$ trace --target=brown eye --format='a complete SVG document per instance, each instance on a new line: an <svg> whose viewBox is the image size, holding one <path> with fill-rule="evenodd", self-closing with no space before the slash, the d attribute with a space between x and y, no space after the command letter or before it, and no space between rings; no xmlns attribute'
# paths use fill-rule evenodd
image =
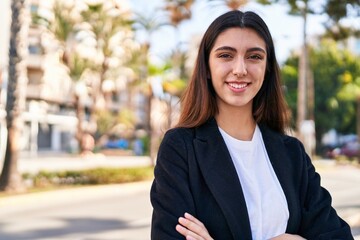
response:
<svg viewBox="0 0 360 240"><path fill-rule="evenodd" d="M256 54L252 55L251 54L249 58L251 58L249 59L260 60L264 58L260 55Z"/></svg>
<svg viewBox="0 0 360 240"><path fill-rule="evenodd" d="M219 56L217 57L221 58L225 58L225 59L233 57L229 54L225 53L223 54L219 54Z"/></svg>

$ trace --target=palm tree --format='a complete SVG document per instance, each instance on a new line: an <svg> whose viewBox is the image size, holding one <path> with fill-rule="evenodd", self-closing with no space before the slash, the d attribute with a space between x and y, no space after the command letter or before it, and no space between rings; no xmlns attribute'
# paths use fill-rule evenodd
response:
<svg viewBox="0 0 360 240"><path fill-rule="evenodd" d="M314 84L309 62L309 50L307 38L307 32L308 14L312 12L309 6L309 0L305 0L297 2L293 1L289 1L289 5L291 6L290 14L299 15L303 18L303 34L302 32L303 42L299 63L298 88L297 115L297 130L300 131L303 123L306 119L314 120ZM302 133L298 137L303 138ZM307 139L302 139L305 143Z"/></svg>
<svg viewBox="0 0 360 240"><path fill-rule="evenodd" d="M172 51L168 57L168 61L166 65L170 67L169 74L164 74L163 87L163 91L168 94L169 98L165 101L167 105L168 113L168 126L165 128L170 128L173 123L173 100L177 98L178 99L180 98L187 84L187 80L190 78L189 73L186 68L186 62L188 58L187 52L183 51L179 46ZM165 76L170 75L170 77Z"/></svg>
<svg viewBox="0 0 360 240"><path fill-rule="evenodd" d="M225 5L231 10L236 10L244 6L248 3L248 0L208 0L211 2L217 2L215 3Z"/></svg>
<svg viewBox="0 0 360 240"><path fill-rule="evenodd" d="M360 1L356 0L347 0L343 1L333 0L328 0L324 7L324 12L329 16L329 20L324 23L326 30L325 37L329 37L337 41L347 40L351 36L359 36L360 32L360 29L358 29L354 26L347 26L343 25L341 19L347 16L358 18L360 11Z"/></svg>
<svg viewBox="0 0 360 240"><path fill-rule="evenodd" d="M301 123L306 119L314 120L314 81L308 58L309 53L307 39L307 30L308 14L325 14L329 17L328 21L324 24L327 30L327 35L332 37L341 39L349 35L354 30L349 28L344 27L339 24L340 20L350 14L350 12L359 13L360 4L358 0L347 0L343 1L333 0L328 0L322 5L322 9L316 9L311 7L312 0L289 0L285 1L290 7L289 14L301 16L303 20L303 31L302 35L303 39L303 44L299 64L298 87L297 121L297 128L299 131ZM280 0L256 0L260 3L265 4L279 3Z"/></svg>
<svg viewBox="0 0 360 240"><path fill-rule="evenodd" d="M166 0L165 9L169 14L170 19L170 23L176 27L180 24L183 20L190 19L192 14L191 12L191 8L194 2L194 0Z"/></svg>
<svg viewBox="0 0 360 240"><path fill-rule="evenodd" d="M146 15L139 13L135 13L134 26L136 30L143 30L147 35L144 41L141 45L141 52L139 58L137 58L138 72L141 82L145 81L146 83L144 86L146 90L144 91L148 98L147 102L148 104L146 108L147 116L147 122L145 126L149 133L151 133L151 126L150 122L151 110L151 100L153 96L152 91L147 91L150 87L146 80L147 80L149 73L148 68L149 70L149 52L151 47L151 43L150 45L152 34L162 27L169 24L159 21L159 16L154 12ZM135 58L131 59L135 61Z"/></svg>
<svg viewBox="0 0 360 240"><path fill-rule="evenodd" d="M70 56L74 49L73 43L76 31L75 27L77 23L75 19L71 17L74 6L68 6L64 5L61 1L54 1L54 4L52 8L53 18L52 20L47 19L40 16L34 16L41 19L37 24L44 24L48 29L54 36L58 42L59 48L62 54L61 59L64 64L71 69L71 63Z"/></svg>
<svg viewBox="0 0 360 240"><path fill-rule="evenodd" d="M7 143L4 164L0 179L0 190L10 192L20 192L25 190L22 178L17 168L19 149L19 141L22 124L20 115L25 106L26 90L26 65L24 65L24 53L27 51L23 49L24 45L22 41L26 38L22 35L27 32L22 30L27 27L26 21L22 21L25 14L26 8L25 0L12 0L11 5L12 14L11 17L11 32L10 39L8 81L6 109L7 114L6 119L8 135L7 136Z"/></svg>
<svg viewBox="0 0 360 240"><path fill-rule="evenodd" d="M150 85L147 80L149 76L149 52L151 45L150 45L152 34L162 27L169 24L165 22L158 19L161 17L154 12L146 15L139 13L135 13L135 18L134 25L135 29L142 30L146 33L147 36L140 50L140 56L135 54L133 60L136 60L136 56L138 56L137 61L136 65L138 65L138 71L140 78L140 83L144 89L144 93L147 98L147 102L146 109L147 120L145 128L150 138L149 142L150 156L152 160L153 165L155 164L156 150L157 146L154 144L157 137L155 132L153 131L151 121L151 111L152 107L153 93Z"/></svg>
<svg viewBox="0 0 360 240"><path fill-rule="evenodd" d="M93 3L94 4L88 3L87 9L81 12L82 20L87 23L96 42L96 49L101 61L97 62L99 68L95 69L99 72L99 78L92 86L92 104L90 108L90 123L96 123L96 114L97 108L96 104L99 98L104 98L104 91L102 87L105 80L114 78L110 64L111 59L115 57L123 61L120 65L124 64L129 53L131 46L125 46L125 42L131 42L132 37L132 22L130 19L131 15L118 4L115 1L111 2L103 2ZM118 47L121 46L123 51L128 52L120 56L116 56L116 51L115 47ZM118 41L120 44L114 47L114 40Z"/></svg>
<svg viewBox="0 0 360 240"><path fill-rule="evenodd" d="M92 3L84 3L86 7L80 11L76 7L75 3L68 5L59 1L55 1L53 7L53 19L45 21L49 30L59 42L60 50L62 53L62 62L69 70L69 75L73 81L75 83L89 72L93 72L92 77L88 79L89 94L92 98L92 102L89 107L89 124L92 128L86 130L96 133L96 118L97 104L99 99L105 99L104 94L103 84L105 80L114 78L110 63L113 58L117 57L118 60L125 62L126 56L115 56L116 49L113 47L119 47L130 41L131 37L131 26L130 15L126 12L114 1L107 1ZM82 152L83 128L82 123L84 116L84 106L80 106L79 96L75 96L75 107L79 123L78 125L77 136L81 152ZM78 51L78 46L85 46L84 42L90 39L95 45L91 50L97 54L91 58L83 56ZM123 46L124 52L128 51L128 46Z"/></svg>
<svg viewBox="0 0 360 240"><path fill-rule="evenodd" d="M44 25L55 38L57 40L58 50L60 53L60 61L68 68L68 73L74 84L76 84L85 71L92 66L91 62L80 57L75 51L76 42L75 37L77 32L76 25L80 23L72 17L76 5L66 5L62 2L58 1L54 1L52 8L53 19L48 19L41 16L34 16L36 25ZM84 133L83 120L85 117L84 106L81 105L80 97L75 92L74 101L74 107L76 112L76 116L78 120L76 135L79 147L80 154L84 151L83 146L83 139Z"/></svg>
<svg viewBox="0 0 360 240"><path fill-rule="evenodd" d="M179 41L180 39L179 29L179 25L185 20L190 19L192 15L191 8L194 2L194 0L166 0L165 6L165 10L169 13L169 18L170 24L174 26L175 28L176 33L176 37ZM180 43L180 41L176 44L176 47L179 47Z"/></svg>

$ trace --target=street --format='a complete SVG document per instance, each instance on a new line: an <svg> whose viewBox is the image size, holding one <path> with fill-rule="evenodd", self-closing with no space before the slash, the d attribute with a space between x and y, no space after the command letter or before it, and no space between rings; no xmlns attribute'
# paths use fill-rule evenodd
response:
<svg viewBox="0 0 360 240"><path fill-rule="evenodd" d="M99 240L140 240L149 239L151 208L149 200L149 194L150 182L142 182L140 183L122 184L103 186L76 188L68 190L60 190L49 192L29 194L23 197L19 196L4 198L0 198L0 239L5 240Z"/></svg>
<svg viewBox="0 0 360 240"><path fill-rule="evenodd" d="M109 240L144 240L149 239L151 214L151 206L149 200L149 191L151 182L141 182L137 183L75 188L7 197L0 198L0 239L9 240ZM348 166L326 166L320 165L318 169L322 176L322 183L331 193L334 199L333 203L339 214L351 224L354 235L359 235L355 238L360 240L360 169Z"/></svg>
<svg viewBox="0 0 360 240"><path fill-rule="evenodd" d="M324 167L319 169L322 179L322 185L328 190L329 190L333 198L333 205L337 211L339 215L349 223L352 227L352 231L354 236L358 236L355 238L360 240L360 172L360 168L356 168L351 166L337 166L328 168Z"/></svg>

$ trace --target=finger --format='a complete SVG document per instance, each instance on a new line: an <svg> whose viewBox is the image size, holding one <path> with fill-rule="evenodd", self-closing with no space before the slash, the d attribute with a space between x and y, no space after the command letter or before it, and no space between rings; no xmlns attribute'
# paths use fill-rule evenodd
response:
<svg viewBox="0 0 360 240"><path fill-rule="evenodd" d="M184 215L186 219L187 219L195 223L200 226L204 226L204 224L199 220L190 214L186 212Z"/></svg>
<svg viewBox="0 0 360 240"><path fill-rule="evenodd" d="M199 225L196 223L188 219L181 217L179 219L179 223L186 228L191 231L191 232L196 234L196 236L200 236L205 239L212 239L209 234L207 230L203 224L199 221L198 222L202 225Z"/></svg>
<svg viewBox="0 0 360 240"><path fill-rule="evenodd" d="M286 234L282 234L276 237L269 239L272 240L305 240L307 239L300 237L302 236L297 235L293 235L285 233Z"/></svg>
<svg viewBox="0 0 360 240"><path fill-rule="evenodd" d="M185 240L203 240L205 239L201 237L195 234L195 233L188 229L184 227L179 224L176 225L176 230L182 235L187 239Z"/></svg>
<svg viewBox="0 0 360 240"><path fill-rule="evenodd" d="M185 237L186 237L187 234L189 230L179 224L177 224L176 227L176 231L178 232Z"/></svg>
<svg viewBox="0 0 360 240"><path fill-rule="evenodd" d="M190 236L186 236L186 240L197 240L197 239L189 235ZM202 239L202 238L201 237L201 239Z"/></svg>
<svg viewBox="0 0 360 240"><path fill-rule="evenodd" d="M204 228L201 226L197 224L197 223L183 217L180 217L178 220L178 221L181 225L185 227L191 231L201 235L200 233L204 231Z"/></svg>

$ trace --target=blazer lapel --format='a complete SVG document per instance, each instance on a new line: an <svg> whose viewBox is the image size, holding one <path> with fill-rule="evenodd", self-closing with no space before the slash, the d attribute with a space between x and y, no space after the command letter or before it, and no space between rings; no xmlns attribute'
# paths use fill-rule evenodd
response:
<svg viewBox="0 0 360 240"><path fill-rule="evenodd" d="M289 212L289 218L287 228L287 232L292 232L296 231L299 224L300 215L299 205L299 201L297 197L297 189L294 185L293 177L297 174L294 172L301 171L294 166L294 161L292 161L286 153L286 149L283 138L280 134L276 133L264 126L260 126L261 131L265 146L271 163L283 190L287 201Z"/></svg>
<svg viewBox="0 0 360 240"><path fill-rule="evenodd" d="M235 239L252 240L251 231L247 209L241 186L235 167L216 123L215 119L212 119L196 130L194 141L195 154L205 181L215 198L223 212L229 226Z"/></svg>

